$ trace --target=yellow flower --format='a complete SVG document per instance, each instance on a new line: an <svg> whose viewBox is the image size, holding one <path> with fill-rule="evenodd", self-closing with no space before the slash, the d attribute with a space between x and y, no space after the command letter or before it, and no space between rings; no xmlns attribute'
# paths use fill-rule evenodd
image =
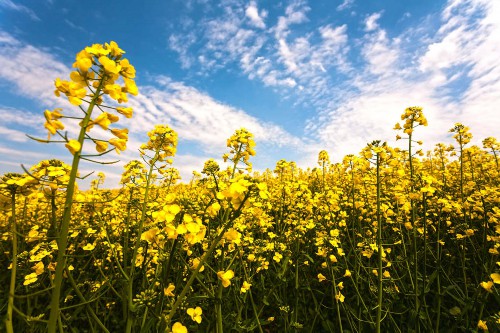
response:
<svg viewBox="0 0 500 333"><path fill-rule="evenodd" d="M492 288L494 284L492 281L487 281L489 282L482 282L480 283L481 287L483 287L487 292L492 293Z"/></svg>
<svg viewBox="0 0 500 333"><path fill-rule="evenodd" d="M61 109L59 108L53 111L45 110L44 115L46 119L44 126L49 132L48 137L49 140L50 138L50 134L54 135L55 134L57 130L64 129L64 125L58 119L62 117L62 114L60 113Z"/></svg>
<svg viewBox="0 0 500 333"><path fill-rule="evenodd" d="M98 59L100 63L101 63L103 67L108 73L117 74L119 73L121 69L121 65L118 64L114 61L110 59L106 56L100 56Z"/></svg>
<svg viewBox="0 0 500 333"><path fill-rule="evenodd" d="M480 329L485 331L489 330L488 329L486 322L487 321L479 320L478 324L477 325L478 329Z"/></svg>
<svg viewBox="0 0 500 333"><path fill-rule="evenodd" d="M345 296L341 293L340 292L335 296L336 300L337 300L341 302L344 302Z"/></svg>
<svg viewBox="0 0 500 333"><path fill-rule="evenodd" d="M319 282L322 282L326 280L326 277L321 273L320 273L317 275Z"/></svg>
<svg viewBox="0 0 500 333"><path fill-rule="evenodd" d="M115 146L117 152L123 151L126 149L126 145L127 141L123 139L122 139L113 138L109 140L109 143L114 146Z"/></svg>
<svg viewBox="0 0 500 333"><path fill-rule="evenodd" d="M133 109L130 107L117 107L116 109L118 113L122 114L123 115L127 118L131 118L133 114Z"/></svg>
<svg viewBox="0 0 500 333"><path fill-rule="evenodd" d="M121 49L115 41L110 41L110 43L105 43L105 46L107 50L109 50L111 55L115 57L120 56L125 53L125 51Z"/></svg>
<svg viewBox="0 0 500 333"><path fill-rule="evenodd" d="M191 318L191 319L199 324L201 323L202 319L201 314L202 316L202 309L199 307L195 307L197 308L189 308L187 309L187 313Z"/></svg>
<svg viewBox="0 0 500 333"><path fill-rule="evenodd" d="M386 278L390 278L390 276L391 276L389 271L385 270L383 273L383 276Z"/></svg>
<svg viewBox="0 0 500 333"><path fill-rule="evenodd" d="M101 113L96 119L92 121L93 124L97 124L98 125L105 130L107 130L110 124L115 122L119 120L120 119L116 116L106 112Z"/></svg>
<svg viewBox="0 0 500 333"><path fill-rule="evenodd" d="M345 277L351 277L352 274L351 273L349 269L346 269L344 276Z"/></svg>
<svg viewBox="0 0 500 333"><path fill-rule="evenodd" d="M240 244L241 240L241 235L238 231L233 228L231 228L226 232L224 234L224 239L232 243L239 244Z"/></svg>
<svg viewBox="0 0 500 333"><path fill-rule="evenodd" d="M92 60L93 56L85 50L82 50L77 54L75 63L73 63L73 68L78 68L82 73L86 73L92 66Z"/></svg>
<svg viewBox="0 0 500 333"><path fill-rule="evenodd" d="M158 228L152 228L147 231L142 233L141 238L141 240L145 240L150 244L154 242L156 238L157 232L158 234L159 230Z"/></svg>
<svg viewBox="0 0 500 333"><path fill-rule="evenodd" d="M167 296L173 297L174 295L173 290L175 289L175 285L171 283L170 283L167 288L164 288L164 295Z"/></svg>
<svg viewBox="0 0 500 333"><path fill-rule="evenodd" d="M240 293L245 293L250 289L251 285L251 284L246 281L244 281L242 287L240 289Z"/></svg>
<svg viewBox="0 0 500 333"><path fill-rule="evenodd" d="M172 327L172 333L188 333L188 332L187 328L180 323L181 322L176 322Z"/></svg>
<svg viewBox="0 0 500 333"><path fill-rule="evenodd" d="M95 245L90 243L89 243L82 247L83 250L88 251L92 251L95 247Z"/></svg>
<svg viewBox="0 0 500 333"><path fill-rule="evenodd" d="M37 275L36 273L32 273L25 276L25 280L23 284L25 286L33 283L37 281Z"/></svg>
<svg viewBox="0 0 500 333"><path fill-rule="evenodd" d="M217 274L218 277L222 282L223 287L226 288L231 284L230 280L234 277L234 272L231 270L229 270L225 272L223 271L219 271Z"/></svg>
<svg viewBox="0 0 500 333"><path fill-rule="evenodd" d="M36 276L37 275L41 275L44 271L44 265L42 261L39 262L31 268L35 271Z"/></svg>
<svg viewBox="0 0 500 333"><path fill-rule="evenodd" d="M73 155L81 150L81 145L79 141L72 139L73 140L68 140L70 141L66 144L65 145L66 147L71 153Z"/></svg>
<svg viewBox="0 0 500 333"><path fill-rule="evenodd" d="M121 74L123 78L127 78L131 79L135 78L136 72L135 68L130 63L128 59L124 58L122 60L121 58L120 64L122 67L122 69Z"/></svg>
<svg viewBox="0 0 500 333"><path fill-rule="evenodd" d="M500 284L500 274L498 273L494 273L490 275L491 278L495 284Z"/></svg>
<svg viewBox="0 0 500 333"><path fill-rule="evenodd" d="M105 49L103 45L101 44L97 44L97 43L85 48L84 51L85 51L90 54L97 55L95 56L108 55L110 51L110 50Z"/></svg>
<svg viewBox="0 0 500 333"><path fill-rule="evenodd" d="M96 148L97 152L101 153L107 150L108 148L108 143L104 141L95 141L96 145Z"/></svg>
<svg viewBox="0 0 500 333"><path fill-rule="evenodd" d="M111 129L111 132L112 134L120 139L128 140L128 136L129 130L126 128L122 129Z"/></svg>
<svg viewBox="0 0 500 333"><path fill-rule="evenodd" d="M125 91L134 96L138 95L138 89L134 80L123 77L123 78L125 85Z"/></svg>
<svg viewBox="0 0 500 333"><path fill-rule="evenodd" d="M190 268L193 270L195 270L199 265L201 260L199 258L195 258L192 260L192 264ZM199 272L203 272L205 267L204 264L202 267L201 265Z"/></svg>

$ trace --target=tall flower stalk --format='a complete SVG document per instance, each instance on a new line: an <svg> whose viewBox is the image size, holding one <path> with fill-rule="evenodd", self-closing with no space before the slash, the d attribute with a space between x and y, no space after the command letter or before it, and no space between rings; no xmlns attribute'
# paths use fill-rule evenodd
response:
<svg viewBox="0 0 500 333"><path fill-rule="evenodd" d="M76 70L70 73L70 81L55 79L55 93L57 97L65 95L73 106L78 106L83 115L79 117L69 117L62 115L62 109L46 110L44 114L46 120L45 127L49 132L47 140L36 139L42 142L63 142L73 156L68 182L66 188L66 195L62 219L56 233L58 249L56 266L51 299L48 326L48 333L55 332L61 319L59 306L61 294L63 287L63 273L66 268L66 252L68 245L68 235L72 213L73 199L75 192L78 175L78 168L81 160L97 162L91 158L103 155L114 150L121 151L125 149L128 138L128 129L110 129L109 125L118 121L120 117L107 111L113 109L129 118L132 116L132 108L106 106L106 111L103 111L103 100L105 95L119 103L128 102L128 94L137 95L138 90L134 81L135 69L123 55L125 52L114 42L103 44L94 44L79 52L73 65ZM81 119L79 133L77 139L69 139L67 133L60 133L65 127L61 120L65 118ZM99 139L92 137L87 133L96 125L111 133L113 137L109 139ZM98 155L86 155L81 152L86 140L94 142ZM58 141L50 140L51 135L56 135L63 139ZM93 114L97 108L102 112L93 119ZM123 86L118 83L119 78L123 78ZM109 143L114 147L108 150Z"/></svg>

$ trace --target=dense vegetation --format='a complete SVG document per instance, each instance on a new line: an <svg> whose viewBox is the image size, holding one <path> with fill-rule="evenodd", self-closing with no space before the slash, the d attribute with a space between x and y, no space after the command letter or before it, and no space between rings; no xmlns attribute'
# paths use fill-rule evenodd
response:
<svg viewBox="0 0 500 333"><path fill-rule="evenodd" d="M250 158L255 155L253 135L242 128L227 140L228 152L222 156L231 165L223 170L212 158L189 183L178 183L178 171L170 166L176 150L177 135L171 128L160 124L149 132L149 141L141 147L142 161L131 161L125 166L119 190L100 189L105 175L100 173L86 192L75 187L80 159L98 160L101 155L125 149L129 130L108 127L120 120L112 110L132 118L132 108L103 106L104 101L127 102L127 94L136 95L135 70L115 43L87 47L78 54L70 81L56 80L56 95L66 95L72 104L81 107L79 138L68 139L62 120L68 120L59 109L44 112L50 139L38 141L62 142L73 155L72 167L55 159L42 161L22 174L7 173L0 179L0 266L0 307L7 332L219 332L225 331L248 332L443 332L500 331L500 271L500 212L499 143L493 138L484 139L482 148L469 144L472 137L467 127L457 123L451 130L457 143L455 147L439 144L425 155L418 147L416 127L428 125L420 107L407 108L396 126L401 140L407 140L407 150L395 149L377 140L367 145L358 156L347 155L341 163L330 163L327 151L320 151L317 168L304 170L285 160L278 161L275 169L253 174ZM83 145L96 144L97 156L82 153ZM109 133L113 137L97 139L93 126Z"/></svg>

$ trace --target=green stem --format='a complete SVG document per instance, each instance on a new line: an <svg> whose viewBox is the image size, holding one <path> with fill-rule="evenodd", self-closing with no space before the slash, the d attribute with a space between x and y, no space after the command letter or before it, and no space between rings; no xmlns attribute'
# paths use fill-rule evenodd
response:
<svg viewBox="0 0 500 333"><path fill-rule="evenodd" d="M415 322L416 324L416 333L420 332L420 323L418 314L420 310L419 292L418 273L418 256L417 237L416 214L415 204L414 200L412 196L414 192L415 188L414 183L414 172L412 154L412 135L410 132L409 137L409 157L410 179L410 194L411 214L412 236L413 249L414 263L414 296L415 310L417 314ZM411 128L414 128L413 122L412 120Z"/></svg>
<svg viewBox="0 0 500 333"><path fill-rule="evenodd" d="M102 76L98 86L90 103L84 118L82 121L78 141L81 146L80 151L75 152L73 159L71 170L68 183L64 208L63 217L58 235L58 247L57 262L54 280L54 289L51 297L50 310L50 314L48 324L48 333L55 333L60 321L60 317L59 304L63 281L63 273L66 266L66 252L68 241L69 226L71 218L72 207L78 169L79 164L87 127L91 118L92 111L97 103L104 83L104 76Z"/></svg>
<svg viewBox="0 0 500 333"><path fill-rule="evenodd" d="M251 289L247 291L249 295L251 303L254 316L258 326L259 332L259 333L263 333L263 331L260 323L259 316L257 309L254 302ZM245 280L249 282L250 280L247 272L245 266L241 252L239 252L240 258L241 266L243 269Z"/></svg>
<svg viewBox="0 0 500 333"><path fill-rule="evenodd" d="M104 325L96 314L90 306L89 301L87 301L79 289L77 285L72 276L71 272L67 269L66 268L66 273L68 277L68 279L70 283L78 297L85 306L87 311L90 315L95 321L98 325L105 333L109 333L109 331Z"/></svg>
<svg viewBox="0 0 500 333"><path fill-rule="evenodd" d="M216 329L216 333L223 333L222 311L222 297L223 287L221 282L219 280L219 284L216 297L216 304L215 308L216 316L216 325L217 323Z"/></svg>
<svg viewBox="0 0 500 333"><path fill-rule="evenodd" d="M127 282L127 300L128 306L126 326L126 333L131 333L135 317L134 315L133 294L133 287L135 271L135 264L137 256L141 241L140 237L143 231L146 214L147 207L152 176L154 170L154 166L159 156L159 151L155 151L155 155L150 163L150 168L146 180L146 184L143 202L141 212L141 217L139 221L135 244L131 260L130 267L129 278Z"/></svg>
<svg viewBox="0 0 500 333"><path fill-rule="evenodd" d="M382 311L383 291L382 281L383 277L382 272L382 265L383 267L382 256L383 251L382 242L382 225L381 216L380 209L381 211L380 198L381 194L380 183L380 156L377 152L376 161L376 192L377 198L376 202L377 206L377 229L378 263L378 300L376 322L376 332L380 333L381 331Z"/></svg>
<svg viewBox="0 0 500 333"><path fill-rule="evenodd" d="M329 262L330 272L330 273L332 277L332 281L334 293L334 299L336 307L337 317L337 318L339 325L339 332L343 332L342 321L341 315L340 311L339 300L337 296L339 293L337 290L336 280L335 279L333 269Z"/></svg>
<svg viewBox="0 0 500 333"><path fill-rule="evenodd" d="M5 323L6 329L8 333L14 333L13 324L13 310L14 306L15 290L17 270L17 265L18 245L16 225L16 214L15 210L16 208L15 191L11 195L11 211L12 209L11 218L12 247L12 259L10 287L9 292L7 313L7 317Z"/></svg>

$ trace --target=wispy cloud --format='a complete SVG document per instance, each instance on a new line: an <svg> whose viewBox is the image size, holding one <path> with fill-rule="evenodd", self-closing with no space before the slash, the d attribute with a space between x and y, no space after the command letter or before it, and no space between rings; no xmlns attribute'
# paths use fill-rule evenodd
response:
<svg viewBox="0 0 500 333"><path fill-rule="evenodd" d="M354 3L354 0L345 0L336 8L338 11L342 11L348 9L352 7Z"/></svg>
<svg viewBox="0 0 500 333"><path fill-rule="evenodd" d="M279 146L300 147L300 140L294 137L275 124L263 122L240 109L218 102L207 94L200 91L181 82L176 82L165 76L160 76L156 78L160 87L148 86L141 87L141 94L131 102L137 111L136 117L132 125L133 132L143 131L144 128L152 128L155 124L162 123L170 124L179 134L180 139L195 142L206 152L219 151L225 147L226 139L233 134L235 130L241 127L245 127L253 133L258 141L265 142Z"/></svg>
<svg viewBox="0 0 500 333"><path fill-rule="evenodd" d="M51 54L31 45L22 43L3 31L0 35L0 67L0 78L12 83L11 89L19 95L43 101L45 105L54 105L57 99L53 92L54 90L53 80L58 77L67 77L70 71L68 66L64 65Z"/></svg>
<svg viewBox="0 0 500 333"><path fill-rule="evenodd" d="M498 136L500 121L495 106L500 98L500 58L493 56L500 45L500 4L494 1L470 0L465 1L451 1L443 9L440 26L434 31L425 26L417 27L390 38L387 31L377 23L378 13L368 16L365 22L366 34L361 40L363 47L362 53L364 61L359 70L352 72L351 85L345 88L341 97L332 99L329 107L308 122L307 131L321 142L339 159L347 153L357 153L366 143L376 139L388 140L391 144L400 145L394 141L395 132L391 129L407 106L422 105L429 122L429 128L419 128L415 135L424 140L427 149L439 142L452 142L448 130L458 121L470 126L475 137L474 143L478 144L486 136Z"/></svg>
<svg viewBox="0 0 500 333"><path fill-rule="evenodd" d="M0 0L0 7L7 8L5 9L21 12L26 14L32 19L40 22L40 18L36 15L34 11L25 6L18 4L17 4L10 0Z"/></svg>
<svg viewBox="0 0 500 333"><path fill-rule="evenodd" d="M168 124L178 132L181 143L186 145L193 144L199 149L198 153L181 153L184 157L179 165L186 167L204 161L207 154L221 154L226 151L226 141L238 128L245 127L253 133L258 143L295 150L302 146L301 140L288 133L278 125L268 122L264 122L240 109L221 103L202 91L181 82L177 82L165 76L156 76L154 85L144 85L139 87L140 95L131 99L129 105L134 107L135 113L133 121L121 118L120 125L130 128L128 150L120 156L124 161L138 157L137 149L146 138L146 132L154 128L155 124ZM53 94L53 84L51 78L68 75L70 69L51 56L50 51L40 49L17 40L11 36L2 33L5 43L0 45L0 59L3 65L0 69L0 78L14 87L12 92L47 105L57 105L64 104L64 99L56 98ZM37 115L31 113L10 108L0 108L0 116L7 127L0 125L0 134L4 134L0 145L5 145L5 151L7 142L26 142L26 138L21 128L31 134L43 132L44 137L46 132L42 127L43 121L42 109ZM71 136L78 130L77 122L64 122ZM107 133L93 129L93 134L104 138ZM94 150L93 144L87 144L84 151L90 152ZM193 170L182 170L184 177ZM59 145L60 150L64 152L65 148ZM108 172L110 168L102 168ZM33 165L38 160L32 160ZM33 83L39 86L32 87Z"/></svg>
<svg viewBox="0 0 500 333"><path fill-rule="evenodd" d="M377 22L377 20L381 17L381 13L373 13L373 14L368 16L365 21L365 31L369 32L370 31L376 30L379 26Z"/></svg>
<svg viewBox="0 0 500 333"><path fill-rule="evenodd" d="M203 19L195 26L185 27L185 33L175 33L170 36L170 48L179 54L179 60L184 68L199 69L200 73L211 73L222 70L232 70L236 64L249 79L260 81L263 85L277 90L286 98L293 95L299 104L316 105L324 104L324 97L330 94L334 86L335 77L331 75L332 71L346 72L350 70L347 60L349 50L347 25L325 24L305 32L297 33L296 29L310 22L308 15L311 9L305 0L292 0L284 7L279 6L280 13L271 20L263 21L267 13L263 10L259 10L255 1L249 2L236 0L226 2ZM199 54L195 59L194 54Z"/></svg>
<svg viewBox="0 0 500 333"><path fill-rule="evenodd" d="M260 15L259 13L256 2L255 1L251 1L245 11L246 16L249 18L251 24L256 27L259 28L264 29L266 26L264 22L265 17L267 16L267 11L261 11Z"/></svg>
<svg viewBox="0 0 500 333"><path fill-rule="evenodd" d="M66 18L64 21L67 25L73 29L77 30L81 32L87 32L86 29L81 26L78 25Z"/></svg>

